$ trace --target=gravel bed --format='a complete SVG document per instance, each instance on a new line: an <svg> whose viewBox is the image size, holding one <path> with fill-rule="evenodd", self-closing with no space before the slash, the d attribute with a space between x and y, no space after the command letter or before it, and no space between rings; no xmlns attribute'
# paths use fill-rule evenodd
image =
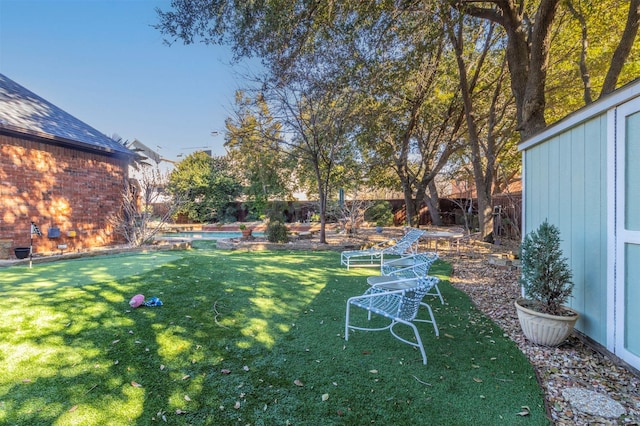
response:
<svg viewBox="0 0 640 426"><path fill-rule="evenodd" d="M544 392L547 405L547 411L553 423L557 425L627 425L640 424L640 379L633 371L613 362L609 357L596 351L574 335L557 348L539 346L526 340L521 332L514 304L519 295L518 277L520 271L501 268L487 264L487 253L476 253L473 257L450 255L443 258L453 265L452 284L470 296L476 306L497 323L530 360L535 369ZM604 417L606 410L597 415L585 413L571 404L570 399L563 396L563 391L572 388L579 388L605 395L617 402L624 408L625 414L615 418Z"/></svg>

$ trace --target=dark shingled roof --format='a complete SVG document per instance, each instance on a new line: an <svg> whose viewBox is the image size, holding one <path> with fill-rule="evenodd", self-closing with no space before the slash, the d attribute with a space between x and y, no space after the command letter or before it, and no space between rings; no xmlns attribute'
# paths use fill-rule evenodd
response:
<svg viewBox="0 0 640 426"><path fill-rule="evenodd" d="M129 149L25 88L2 74L0 74L0 131L5 130L15 133L22 133L55 141L59 144L74 146L78 148L117 154L134 155Z"/></svg>

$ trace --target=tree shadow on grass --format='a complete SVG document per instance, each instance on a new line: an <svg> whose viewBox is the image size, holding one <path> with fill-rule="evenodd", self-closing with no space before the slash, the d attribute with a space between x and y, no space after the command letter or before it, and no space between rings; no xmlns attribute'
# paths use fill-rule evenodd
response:
<svg viewBox="0 0 640 426"><path fill-rule="evenodd" d="M91 399L91 394L100 394L95 389L107 386L112 392L121 381L117 375L112 375L110 369L113 361L107 358L109 339L112 330L133 325L135 321L125 315L128 288L116 279L142 274L178 258L176 254L160 253L152 255L136 255L95 258L39 265L35 268L16 267L0 270L0 309L3 313L3 320L0 326L0 363L3 376L0 385L2 404L0 420L25 424L52 424L54 420L77 405L75 401ZM83 415L87 420L98 417L100 409L90 403L83 406ZM111 392L99 402L99 407L105 407L114 397L119 405L123 400Z"/></svg>
<svg viewBox="0 0 640 426"><path fill-rule="evenodd" d="M369 424L476 424L480 425L547 424L541 391L531 366L512 341L505 337L500 329L472 306L467 296L451 287L446 279L451 267L441 262L433 267L432 274L439 274L444 281L440 285L447 303L443 307L437 298L424 298L433 307L441 333L438 339L429 323L417 325L430 359L425 367L419 351L394 339L389 332L353 332L348 342L344 342L344 321L346 301L349 297L363 293L367 288L365 276L377 273L370 270L338 270L337 256L332 268L321 271L325 280L321 291L299 311L295 324L277 343L279 357L270 357L267 362L256 361L266 372L263 380L270 384L259 383L264 411L260 412L256 406L250 419L261 424ZM366 312L351 312L361 324L367 321ZM373 316L372 326L384 326L387 320ZM525 417L517 415L522 406L530 406L530 414ZM407 328L399 331L409 340L414 336ZM247 418L234 411L230 418L240 421Z"/></svg>
<svg viewBox="0 0 640 426"><path fill-rule="evenodd" d="M50 280L41 284L37 275L12 287L9 277L0 275L2 290L0 308L12 318L0 328L0 367L9 373L0 382L0 421L22 424L120 424L125 423L154 424L164 419L173 424L360 424L374 421L387 424L418 423L459 424L462 415L478 424L518 424L512 403L495 401L504 397L502 386L514 385L533 413L526 424L541 424L540 412L531 398L531 383L521 375L534 374L517 362L513 368L519 371L504 377L484 377L485 370L495 371L492 364L512 355L498 329L464 303L464 296L446 284L442 286L448 306L433 303L442 333L438 340L429 326L419 329L427 347L430 365L422 366L420 353L394 339L387 333L355 333L348 343L343 340L345 299L364 291L369 270L346 270L339 267L338 254L309 252L279 253L265 252L243 253L194 249L148 267L143 273L114 275L93 280L62 267L41 270ZM135 293L160 297L163 307L130 309L126 301ZM104 259L95 258L96 264L84 263L86 273L105 267ZM116 271L128 258L114 261L108 271Z"/></svg>
<svg viewBox="0 0 640 426"><path fill-rule="evenodd" d="M185 422L213 421L223 400L218 394L205 395L203 391L225 374L220 373L228 359L241 359L274 351L280 335L287 332L298 311L315 296L323 283L300 284L300 273L290 269L304 266L295 255L277 260L273 255L239 256L194 251L154 265L141 274L142 265L138 264L134 275L123 271L132 260L126 256L117 259L95 258L90 261L49 264L33 270L11 268L4 270L1 280L3 297L0 306L7 318L1 329L0 363L6 374L0 384L2 404L0 419L23 424L66 422L89 424L147 422L170 416ZM129 309L127 299L137 293L159 296L165 304L161 307ZM132 259L143 263L146 257Z"/></svg>

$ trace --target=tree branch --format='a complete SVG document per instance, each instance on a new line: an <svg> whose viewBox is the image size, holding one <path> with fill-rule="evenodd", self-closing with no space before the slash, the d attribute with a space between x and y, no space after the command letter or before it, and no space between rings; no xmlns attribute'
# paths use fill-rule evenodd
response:
<svg viewBox="0 0 640 426"><path fill-rule="evenodd" d="M634 43L638 30L640 19L640 0L630 0L629 11L625 29L622 34L620 42L617 47L612 58L610 66L604 81L600 96L612 92L616 87L619 76Z"/></svg>
<svg viewBox="0 0 640 426"><path fill-rule="evenodd" d="M460 12L466 14L483 19L486 19L497 23L503 26L507 25L504 14L499 13L496 9L484 7L473 6L472 3L488 3L486 2L480 2L477 0L452 0L450 3L451 6ZM487 2L492 3L499 7L500 7L500 1Z"/></svg>
<svg viewBox="0 0 640 426"><path fill-rule="evenodd" d="M586 20L583 14L577 10L571 0L567 0L566 4L573 17L579 21L581 28L581 49L579 66L582 80L583 82L583 98L586 105L592 103L591 88L591 84L590 77L587 66L588 37Z"/></svg>

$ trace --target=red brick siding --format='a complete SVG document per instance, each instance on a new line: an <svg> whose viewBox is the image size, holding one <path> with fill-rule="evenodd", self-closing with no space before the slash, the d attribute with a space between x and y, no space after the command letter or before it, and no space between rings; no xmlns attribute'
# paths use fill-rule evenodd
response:
<svg viewBox="0 0 640 426"><path fill-rule="evenodd" d="M7 239L12 241L12 247L28 246L30 237L30 222L34 221L43 233L43 237L34 237L34 252L46 254L59 251L58 245L67 243L67 251L74 251L121 242L113 232L109 219L120 207L123 187L127 176L127 165L125 160L101 154L85 152L69 148L4 135L0 135L0 240ZM61 237L56 239L48 239L47 234L49 227L60 227ZM77 237L68 237L68 231L76 231Z"/></svg>

